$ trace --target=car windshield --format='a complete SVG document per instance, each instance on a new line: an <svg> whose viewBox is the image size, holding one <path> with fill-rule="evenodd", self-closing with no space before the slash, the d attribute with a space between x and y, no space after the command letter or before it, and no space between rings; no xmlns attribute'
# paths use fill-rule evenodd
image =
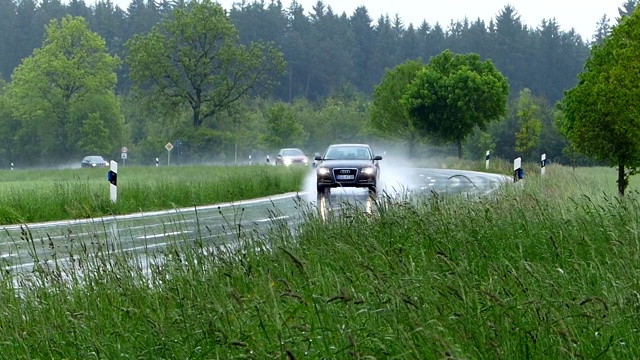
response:
<svg viewBox="0 0 640 360"><path fill-rule="evenodd" d="M282 156L304 156L304 153L299 149L286 149L282 151Z"/></svg>
<svg viewBox="0 0 640 360"><path fill-rule="evenodd" d="M370 160L371 158L368 148L361 146L343 146L339 147L332 147L328 149L324 157L325 159L330 160Z"/></svg>
<svg viewBox="0 0 640 360"><path fill-rule="evenodd" d="M89 157L85 157L85 162L99 163L103 162L102 163L106 161L101 157L99 156L88 156Z"/></svg>

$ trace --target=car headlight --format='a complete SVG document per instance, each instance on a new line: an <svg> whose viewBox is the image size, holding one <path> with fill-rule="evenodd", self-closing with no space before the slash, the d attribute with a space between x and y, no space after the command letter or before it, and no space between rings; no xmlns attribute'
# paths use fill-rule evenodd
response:
<svg viewBox="0 0 640 360"><path fill-rule="evenodd" d="M371 167L365 167L367 168L362 168L362 173L367 175L371 175L375 173L375 168Z"/></svg>
<svg viewBox="0 0 640 360"><path fill-rule="evenodd" d="M306 158L304 158L303 161L305 164L308 163L308 159Z"/></svg>
<svg viewBox="0 0 640 360"><path fill-rule="evenodd" d="M291 163L291 159L289 158L285 158L284 157L283 162L286 165L290 165Z"/></svg>
<svg viewBox="0 0 640 360"><path fill-rule="evenodd" d="M328 168L324 167L321 167L317 169L317 174L320 175L328 175L330 172Z"/></svg>

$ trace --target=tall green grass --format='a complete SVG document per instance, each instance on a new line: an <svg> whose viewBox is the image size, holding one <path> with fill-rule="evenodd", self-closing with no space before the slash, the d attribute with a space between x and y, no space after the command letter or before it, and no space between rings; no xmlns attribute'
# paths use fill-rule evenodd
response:
<svg viewBox="0 0 640 360"><path fill-rule="evenodd" d="M107 169L39 170L0 171L0 224L10 224L94 217L145 211L169 209L247 199L301 190L304 175L308 169L299 167L246 166L236 167L212 166L194 166L190 167L164 167L160 168L140 167L120 167L118 174L118 198L115 204L111 202L107 177Z"/></svg>
<svg viewBox="0 0 640 360"><path fill-rule="evenodd" d="M638 320L640 316L640 224L640 194L634 189L623 199L587 172L550 166L546 177L530 176L522 186L508 186L493 197L479 200L443 194L398 200L380 194L371 214L353 204L322 218L312 206L302 203L304 221L294 228L277 220L267 235L239 234L244 243L225 257L200 241L177 242L161 253L147 256L163 260L148 277L143 260L131 254L105 253L80 256L73 262L80 271L67 271L62 267L40 267L14 290L14 274L4 272L0 286L0 353L7 358L75 358L232 359L236 358L391 359L601 358L634 359L640 351Z"/></svg>

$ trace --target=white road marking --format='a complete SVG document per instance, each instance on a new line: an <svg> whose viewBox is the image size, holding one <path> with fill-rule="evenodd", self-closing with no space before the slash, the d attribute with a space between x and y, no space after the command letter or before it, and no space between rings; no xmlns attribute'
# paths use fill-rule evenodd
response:
<svg viewBox="0 0 640 360"><path fill-rule="evenodd" d="M137 237L137 239L151 239L160 238L168 236L184 234L189 233L193 233L193 231L175 231L177 232L164 233L160 234L156 234L148 235Z"/></svg>
<svg viewBox="0 0 640 360"><path fill-rule="evenodd" d="M149 244L135 247L122 249L121 251L126 252L139 250L143 249L147 249L154 248L166 245L167 244L166 242L162 242L162 243Z"/></svg>
<svg viewBox="0 0 640 360"><path fill-rule="evenodd" d="M278 216L280 217L271 218L261 219L254 221L257 222L266 222L278 220L283 219L289 218L289 216Z"/></svg>
<svg viewBox="0 0 640 360"><path fill-rule="evenodd" d="M160 242L162 243L147 244L139 246L120 249L117 251L127 252L145 249L157 248L158 247L166 246L170 242ZM30 262L28 263L24 263L12 265L4 269L13 270L27 268L32 267L37 264L34 262ZM214 238L218 237L229 236L233 234L224 233L222 234L217 234L209 236L206 236L206 238ZM54 260L60 263L67 262L73 257L67 257ZM52 262L52 260L44 260L48 263ZM96 256L93 253L92 256ZM10 256L15 256L14 254Z"/></svg>
<svg viewBox="0 0 640 360"><path fill-rule="evenodd" d="M95 218L71 220L56 221L28 224L28 228L32 229L52 227L64 225L89 224L100 222L146 218L165 215L177 215L207 210L219 209L230 207L238 207L297 197L306 194L303 192L297 192L248 200L203 206L192 207L169 210L165 210L152 212L144 212L124 215L110 216ZM0 226L0 230L4 231L19 230L25 225L11 225L7 226Z"/></svg>
<svg viewBox="0 0 640 360"><path fill-rule="evenodd" d="M72 237L78 237L83 236L81 237L92 235L96 233L90 233L84 232L82 233L71 233L66 235L50 236L46 236L47 239L50 239L49 238L53 240L56 239L64 239Z"/></svg>

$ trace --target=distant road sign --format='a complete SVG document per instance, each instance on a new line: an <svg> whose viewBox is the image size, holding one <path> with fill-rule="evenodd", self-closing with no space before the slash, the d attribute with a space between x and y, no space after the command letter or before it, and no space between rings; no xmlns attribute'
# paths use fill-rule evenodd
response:
<svg viewBox="0 0 640 360"><path fill-rule="evenodd" d="M126 153L128 152L128 148L125 146L123 147L122 147L121 151L122 153Z"/></svg>
<svg viewBox="0 0 640 360"><path fill-rule="evenodd" d="M124 161L125 160L127 159L127 154L126 152L122 152L121 157Z"/></svg>
<svg viewBox="0 0 640 360"><path fill-rule="evenodd" d="M171 151L172 150L174 146L173 146L170 142L166 144L165 147L168 151Z"/></svg>

